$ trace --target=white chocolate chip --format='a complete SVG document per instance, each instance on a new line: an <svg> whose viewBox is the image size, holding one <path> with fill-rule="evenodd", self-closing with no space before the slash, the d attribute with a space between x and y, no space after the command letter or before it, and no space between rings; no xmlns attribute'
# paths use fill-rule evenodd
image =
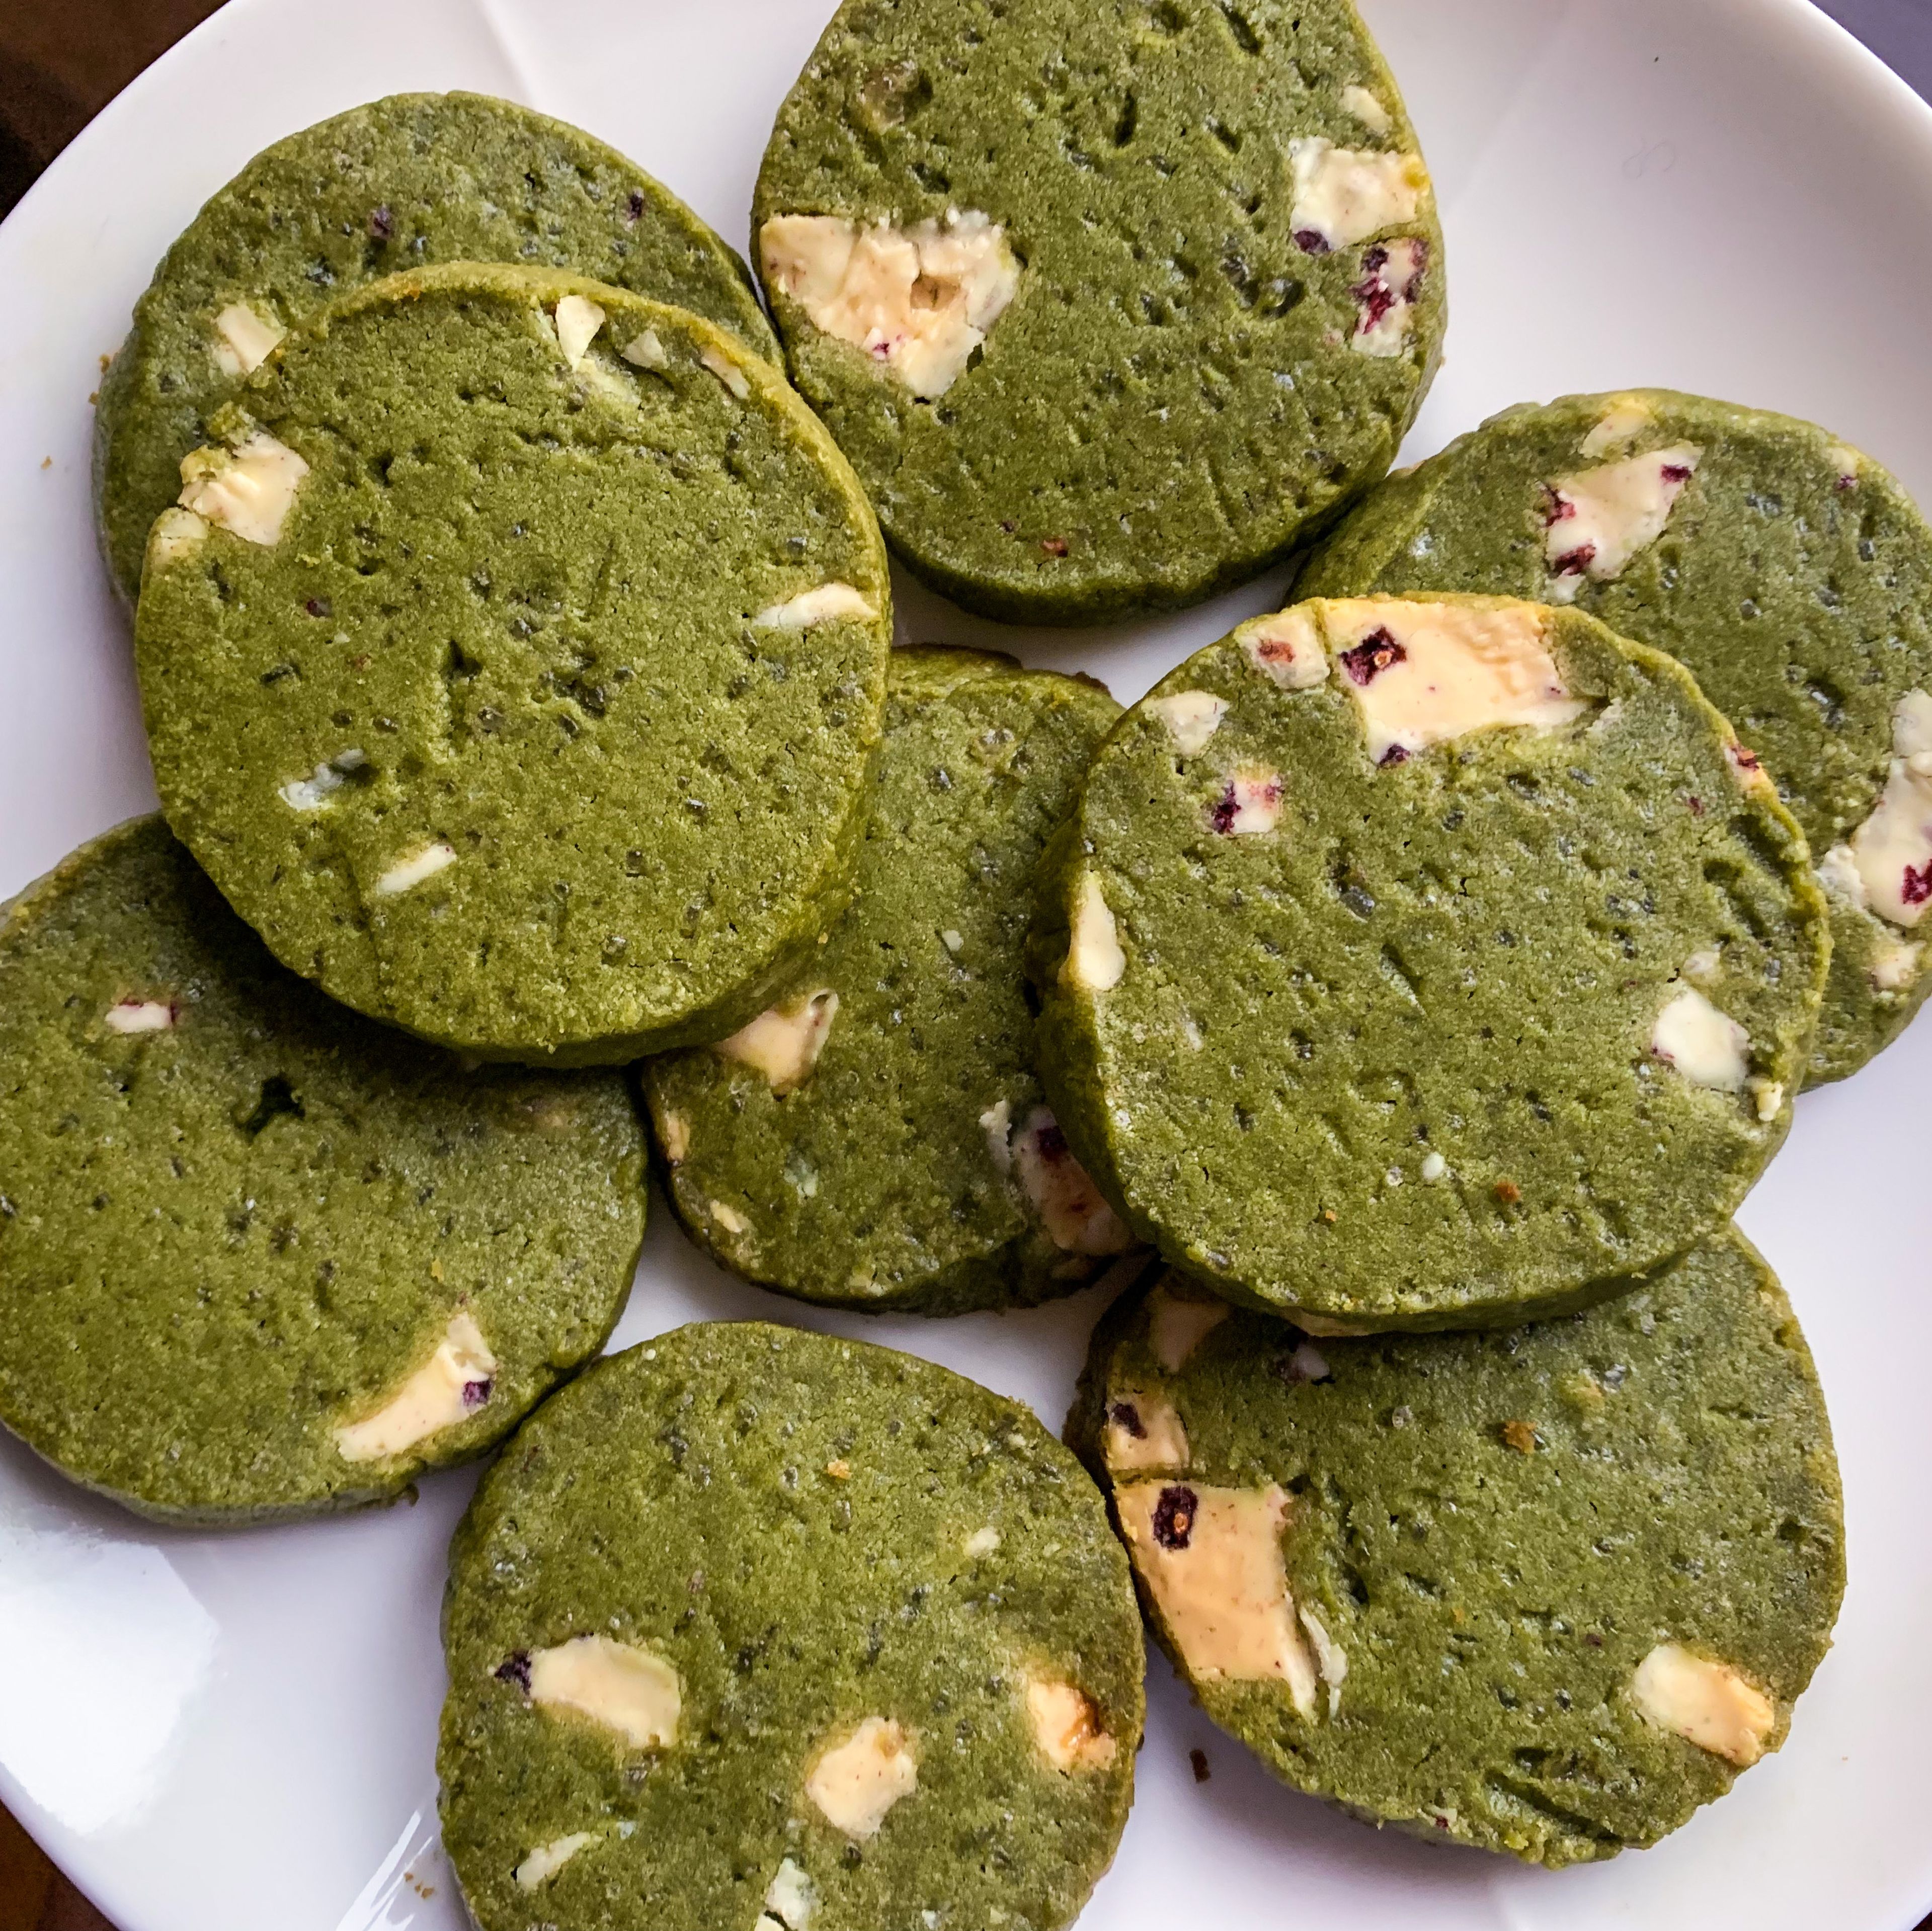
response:
<svg viewBox="0 0 1932 1931"><path fill-rule="evenodd" d="M1312 614L1306 608L1297 607L1255 619L1238 628L1234 637L1257 670L1284 689L1300 690L1319 685L1330 676L1330 664Z"/></svg>
<svg viewBox="0 0 1932 1931"><path fill-rule="evenodd" d="M1004 1176L1010 1173L1012 1163L1010 1140L1010 1103L1004 1098L980 1116L978 1123L986 1134L992 1157L998 1171Z"/></svg>
<svg viewBox="0 0 1932 1931"><path fill-rule="evenodd" d="M940 931L938 936L949 955L956 958L963 949L964 940L962 934L955 929L948 928Z"/></svg>
<svg viewBox="0 0 1932 1931"><path fill-rule="evenodd" d="M1693 952L1686 960L1681 970L1680 977L1694 984L1707 985L1714 982L1721 976L1721 953L1716 948L1704 948Z"/></svg>
<svg viewBox="0 0 1932 1931"><path fill-rule="evenodd" d="M870 622L879 614L875 607L854 586L835 580L796 595L789 600L763 608L751 620L754 627L799 631L824 622L847 621Z"/></svg>
<svg viewBox="0 0 1932 1931"><path fill-rule="evenodd" d="M374 896L390 897L405 893L436 876L455 862L458 855L453 846L440 841L428 843L394 863L377 877L372 889Z"/></svg>
<svg viewBox="0 0 1932 1931"><path fill-rule="evenodd" d="M430 1355L379 1408L362 1420L336 1428L334 1438L338 1455L350 1463L380 1460L399 1455L440 1432L467 1420L488 1402L498 1364L469 1309L458 1309Z"/></svg>
<svg viewBox="0 0 1932 1931"><path fill-rule="evenodd" d="M1118 942L1116 924L1097 877L1089 871L1082 875L1072 913L1069 951L1059 973L1061 982L1070 987L1097 992L1108 991L1118 984L1124 973L1126 957Z"/></svg>
<svg viewBox="0 0 1932 1931"><path fill-rule="evenodd" d="M246 541L267 547L275 545L309 466L298 454L265 432L256 431L230 448L212 447L194 449L181 460L182 487L178 502L208 523L220 525Z"/></svg>
<svg viewBox="0 0 1932 1931"><path fill-rule="evenodd" d="M1226 785L1222 796L1209 810L1212 828L1224 835L1255 835L1273 832L1279 821L1282 787L1279 775L1270 770L1250 769L1238 772Z"/></svg>
<svg viewBox="0 0 1932 1931"><path fill-rule="evenodd" d="M1432 1150L1424 1156L1420 1168L1421 1177L1426 1183L1442 1180L1447 1171L1447 1163L1444 1156L1438 1151Z"/></svg>
<svg viewBox="0 0 1932 1931"><path fill-rule="evenodd" d="M1918 945L1908 943L1888 937L1882 937L1874 946L1868 976L1874 990L1882 992L1897 992L1910 985L1916 977L1922 948Z"/></svg>
<svg viewBox="0 0 1932 1931"><path fill-rule="evenodd" d="M118 1002L104 1015L104 1023L112 1031L124 1035L136 1035L173 1029L178 1023L178 1009L171 1003L128 998Z"/></svg>
<svg viewBox="0 0 1932 1931"><path fill-rule="evenodd" d="M1398 357L1406 349L1428 261L1428 244L1419 237L1398 237L1365 250L1363 258L1364 277L1352 291L1358 307L1358 323L1349 346L1354 352L1380 358Z"/></svg>
<svg viewBox="0 0 1932 1931"><path fill-rule="evenodd" d="M1649 1046L1652 1054L1670 1064L1692 1084L1717 1090L1738 1093L1745 1089L1749 1070L1749 1038L1744 1027L1715 1006L1700 991L1687 987L1666 1004L1655 1021Z"/></svg>
<svg viewBox="0 0 1932 1931"><path fill-rule="evenodd" d="M701 365L721 382L734 398L742 402L750 395L750 381L734 360L715 345L707 344L700 352L698 359Z"/></svg>
<svg viewBox="0 0 1932 1931"><path fill-rule="evenodd" d="M1105 1730L1094 1702L1070 1682L1034 1677L1026 1681L1025 1708L1036 1746L1048 1763L1062 1774L1105 1767L1114 1760L1117 1748L1114 1738Z"/></svg>
<svg viewBox="0 0 1932 1931"><path fill-rule="evenodd" d="M999 1532L991 1526L986 1526L974 1531L967 1539L963 1546L965 1555L970 1559L979 1560L996 1552L1000 1545L1001 1539Z"/></svg>
<svg viewBox="0 0 1932 1931"><path fill-rule="evenodd" d="M1184 756L1193 756L1202 750L1218 729L1228 706L1226 700L1204 691L1191 690L1147 701L1144 709L1166 727L1178 751Z"/></svg>
<svg viewBox="0 0 1932 1931"><path fill-rule="evenodd" d="M725 1203L713 1201L709 1204L709 1211L712 1219L728 1234L736 1236L742 1235L748 1231L748 1223L742 1216Z"/></svg>
<svg viewBox="0 0 1932 1931"><path fill-rule="evenodd" d="M1190 1447L1185 1427L1176 1408L1163 1397L1133 1389L1108 1393L1102 1436L1102 1453L1108 1471L1119 1473L1186 1469L1190 1459Z"/></svg>
<svg viewBox="0 0 1932 1931"><path fill-rule="evenodd" d="M1862 459L1858 451L1847 445L1838 443L1828 451L1828 460L1834 467L1840 487L1850 487L1857 483Z"/></svg>
<svg viewBox="0 0 1932 1931"><path fill-rule="evenodd" d="M855 1843L876 1836L889 1812L917 1788L917 1766L910 1738L898 1721L876 1716L867 1717L848 1738L821 1753L805 1781L806 1795L833 1826Z"/></svg>
<svg viewBox="0 0 1932 1931"><path fill-rule="evenodd" d="M674 1166L682 1162L688 1155L689 1144L689 1124L682 1114L668 1108L663 1114L658 1125L662 1151L668 1162Z"/></svg>
<svg viewBox="0 0 1932 1931"><path fill-rule="evenodd" d="M1646 1720L1742 1768L1757 1762L1774 1728L1777 1714L1774 1702L1728 1664L1695 1655L1676 1643L1658 1645L1646 1655L1634 1674L1630 1687L1634 1703Z"/></svg>
<svg viewBox="0 0 1932 1931"><path fill-rule="evenodd" d="M1362 85L1351 83L1341 91L1340 103L1345 110L1375 133L1387 135L1393 124L1388 110L1376 94Z"/></svg>
<svg viewBox="0 0 1932 1931"><path fill-rule="evenodd" d="M764 1896L763 1912L754 1931L805 1931L818 1903L817 1890L808 1873L794 1860L787 1857L781 1863Z"/></svg>
<svg viewBox="0 0 1932 1931"><path fill-rule="evenodd" d="M1748 1081L1748 1090L1754 1094L1756 1116L1760 1123L1768 1123L1775 1120L1784 1106L1785 1089L1782 1083L1767 1079L1755 1078Z"/></svg>
<svg viewBox="0 0 1932 1931"><path fill-rule="evenodd" d="M148 536L146 556L147 567L157 570L165 568L199 549L208 535L208 524L202 517L178 506L170 506L157 520Z"/></svg>
<svg viewBox="0 0 1932 1931"><path fill-rule="evenodd" d="M661 1656L598 1633L574 1637L553 1647L531 1651L529 1658L529 1699L537 1707L582 1715L620 1737L633 1750L664 1749L676 1742L682 1704L677 1671Z"/></svg>
<svg viewBox="0 0 1932 1931"><path fill-rule="evenodd" d="M217 361L224 373L237 379L258 368L287 332L244 304L234 303L224 307L214 317L214 327L218 339L214 349Z"/></svg>
<svg viewBox="0 0 1932 1931"><path fill-rule="evenodd" d="M1556 479L1546 487L1545 559L1552 579L1550 594L1558 601L1573 601L1584 577L1600 582L1617 579L1634 556L1654 544L1664 530L1674 505L1702 460L1702 448L1682 443Z"/></svg>
<svg viewBox="0 0 1932 1931"><path fill-rule="evenodd" d="M350 747L316 767L308 777L290 781L278 787L278 796L291 808L306 814L321 809L333 794L341 787L347 775L368 765L366 754L359 748Z"/></svg>
<svg viewBox="0 0 1932 1931"><path fill-rule="evenodd" d="M1866 887L1851 846L1842 842L1832 847L1816 863L1816 870L1820 883L1828 895L1856 909L1868 910Z"/></svg>
<svg viewBox="0 0 1932 1931"><path fill-rule="evenodd" d="M1115 1505L1135 1567L1145 1582L1190 1675L1197 1678L1285 1681L1296 1711L1305 1718L1314 1715L1318 1672L1296 1619L1280 1541L1290 1509L1288 1497L1276 1486L1254 1490L1150 1480L1116 1488Z"/></svg>
<svg viewBox="0 0 1932 1931"><path fill-rule="evenodd" d="M1289 148L1294 199L1288 224L1297 242L1309 252L1324 252L1352 245L1385 229L1414 220L1429 181L1420 155L1338 148L1324 137L1292 139Z"/></svg>
<svg viewBox="0 0 1932 1931"><path fill-rule="evenodd" d="M1510 726L1549 730L1573 721L1588 709L1588 703L1569 695L1547 645L1547 613L1526 604L1462 604L1371 597L1322 603L1319 608L1344 687L1355 700L1362 717L1370 759L1379 765L1480 730Z"/></svg>
<svg viewBox="0 0 1932 1931"><path fill-rule="evenodd" d="M1165 1281L1149 1295L1148 1308L1150 1342L1156 1360L1166 1373L1178 1374L1202 1339L1228 1317L1228 1305L1204 1294L1199 1298L1181 1298Z"/></svg>
<svg viewBox="0 0 1932 1931"><path fill-rule="evenodd" d="M559 345L564 358L574 371L583 367L592 340L605 325L608 313L600 304L585 297L574 294L562 297L555 305L554 319Z"/></svg>
<svg viewBox="0 0 1932 1931"><path fill-rule="evenodd" d="M1654 420L1650 405L1640 397L1628 396L1615 399L1605 414L1579 444L1579 454L1592 461L1626 446Z"/></svg>
<svg viewBox="0 0 1932 1931"><path fill-rule="evenodd" d="M578 1831L533 1849L515 1868L514 1881L520 1889L535 1892L575 1855L597 1840L597 1833Z"/></svg>
<svg viewBox="0 0 1932 1931"><path fill-rule="evenodd" d="M1833 847L1818 867L1820 880L1834 895L1907 930L1917 926L1932 898L1932 694L1916 689L1900 698L1893 714L1894 755L1882 792L1874 809L1846 844Z"/></svg>
<svg viewBox="0 0 1932 1931"><path fill-rule="evenodd" d="M1096 1188L1090 1176L1069 1147L1050 1108L1036 1106L1010 1141L1013 1171L1050 1237L1061 1250L1090 1257L1124 1254L1134 1245L1133 1236Z"/></svg>
<svg viewBox="0 0 1932 1931"><path fill-rule="evenodd" d="M950 213L944 226L930 220L903 232L884 222L863 229L838 217L784 214L766 221L760 233L760 248L766 280L777 292L800 304L816 328L854 345L899 377L917 397L930 400L944 394L960 376L1017 292L1020 268L1000 227L982 212Z"/></svg>
<svg viewBox="0 0 1932 1931"><path fill-rule="evenodd" d="M808 1078L824 1048L839 1007L838 994L828 988L797 996L764 1012L712 1048L722 1057L748 1066L764 1076L774 1093L782 1096L796 1090Z"/></svg>
<svg viewBox="0 0 1932 1931"><path fill-rule="evenodd" d="M1299 1612L1299 1619L1312 1645L1320 1678L1328 1687L1328 1714L1332 1720L1339 1713L1342 1687L1348 1674L1348 1661L1346 1654L1334 1640L1312 1610L1303 1607Z"/></svg>

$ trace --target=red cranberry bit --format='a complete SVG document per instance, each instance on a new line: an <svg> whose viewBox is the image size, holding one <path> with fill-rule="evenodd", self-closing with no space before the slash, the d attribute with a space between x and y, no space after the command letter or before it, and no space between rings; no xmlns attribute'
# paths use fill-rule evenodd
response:
<svg viewBox="0 0 1932 1931"><path fill-rule="evenodd" d="M1849 491L1856 487L1857 479L1855 474L1841 474L1837 478L1834 486L1835 489L1840 491Z"/></svg>
<svg viewBox="0 0 1932 1931"><path fill-rule="evenodd" d="M640 219L645 207L645 196L641 190L633 190L628 197L626 210L626 222L634 224Z"/></svg>
<svg viewBox="0 0 1932 1931"><path fill-rule="evenodd" d="M1234 784L1231 782L1226 785L1222 796L1211 808L1209 814L1210 826L1216 833L1224 835L1232 835L1233 826L1240 808Z"/></svg>
<svg viewBox="0 0 1932 1931"><path fill-rule="evenodd" d="M1370 275L1354 286L1352 293L1360 308L1360 332L1366 334L1376 328L1396 305L1400 298L1396 291L1390 289L1378 273Z"/></svg>
<svg viewBox="0 0 1932 1931"><path fill-rule="evenodd" d="M1406 650L1385 628L1379 628L1366 636L1360 644L1340 654L1340 661L1349 679L1358 686L1367 686L1384 671L1406 660Z"/></svg>
<svg viewBox="0 0 1932 1931"><path fill-rule="evenodd" d="M1730 748L1730 755L1737 768L1745 772L1756 772L1761 769L1760 761L1756 754L1740 744L1734 744Z"/></svg>
<svg viewBox="0 0 1932 1931"><path fill-rule="evenodd" d="M1382 768L1389 768L1406 762L1410 754L1406 748L1399 744L1393 744L1387 749L1378 763Z"/></svg>
<svg viewBox="0 0 1932 1931"><path fill-rule="evenodd" d="M1164 1488L1157 1501L1152 1519L1153 1534L1161 1546L1172 1551L1180 1551L1189 1546L1198 1505L1198 1496L1193 1489L1174 1484Z"/></svg>
<svg viewBox="0 0 1932 1931"><path fill-rule="evenodd" d="M332 605L329 598L325 596L310 597L304 601L304 609L310 616L318 619L326 619L332 616Z"/></svg>
<svg viewBox="0 0 1932 1931"><path fill-rule="evenodd" d="M1064 1135L1057 1123L1051 1122L1040 1127L1036 1140L1037 1155L1043 1162L1055 1165L1068 1157L1069 1149Z"/></svg>
<svg viewBox="0 0 1932 1931"><path fill-rule="evenodd" d="M1066 539L1056 537L1050 537L1041 539L1040 547L1046 554L1053 558L1064 558L1069 553L1069 544Z"/></svg>
<svg viewBox="0 0 1932 1931"><path fill-rule="evenodd" d="M1576 508L1573 501L1552 486L1545 484L1543 487L1545 499L1544 510L1544 521L1546 527L1576 516Z"/></svg>
<svg viewBox="0 0 1932 1931"><path fill-rule="evenodd" d="M1560 556L1553 567L1557 576L1580 575L1586 573L1597 555L1597 547L1593 544L1586 543Z"/></svg>
<svg viewBox="0 0 1932 1931"><path fill-rule="evenodd" d="M1705 806L1701 799L1695 796L1690 796L1687 799L1688 808L1694 816L1700 817L1705 814Z"/></svg>
<svg viewBox="0 0 1932 1931"><path fill-rule="evenodd" d="M1932 896L1932 860L1924 867L1916 870L1908 864L1904 868L1901 889L1901 898L1904 904L1912 906L1922 904Z"/></svg>
<svg viewBox="0 0 1932 1931"><path fill-rule="evenodd" d="M373 239L386 241L392 238L393 233L393 218L392 211L386 204L377 207L371 211L368 221L368 231Z"/></svg>
<svg viewBox="0 0 1932 1931"><path fill-rule="evenodd" d="M1662 466L1660 472L1663 480L1668 483L1680 485L1688 481L1693 472L1690 466L1677 464L1666 464Z"/></svg>
<svg viewBox="0 0 1932 1931"><path fill-rule="evenodd" d="M514 1684L527 1694L531 1687L531 1665L528 1652L520 1651L514 1653L494 1672L498 1680Z"/></svg>
<svg viewBox="0 0 1932 1931"><path fill-rule="evenodd" d="M1146 1438L1147 1432L1135 1406L1127 1402L1118 1402L1112 1405L1108 1412L1110 1420L1125 1430L1132 1438L1140 1441Z"/></svg>
<svg viewBox="0 0 1932 1931"><path fill-rule="evenodd" d="M483 1405L488 1399L493 1385L491 1379L483 1378L466 1381L462 1390L462 1402L466 1410L472 1410Z"/></svg>
<svg viewBox="0 0 1932 1931"><path fill-rule="evenodd" d="M1412 241L1411 258L1414 265L1413 273L1402 291L1404 299L1412 301L1418 298L1429 256L1429 247L1426 241L1417 238Z"/></svg>
<svg viewBox="0 0 1932 1931"><path fill-rule="evenodd" d="M1322 255L1331 252L1330 244L1318 231L1310 229L1294 232L1293 238L1297 245L1303 252L1312 255Z"/></svg>

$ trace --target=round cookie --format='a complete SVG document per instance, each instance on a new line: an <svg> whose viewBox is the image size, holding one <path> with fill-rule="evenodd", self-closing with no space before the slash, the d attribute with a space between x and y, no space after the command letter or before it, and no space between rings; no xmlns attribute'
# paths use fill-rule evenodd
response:
<svg viewBox="0 0 1932 1931"><path fill-rule="evenodd" d="M1075 1151L1138 1234L1230 1297L1328 1332L1486 1325L1561 1311L1619 1290L1724 1222L1786 1135L1829 955L1826 911L1797 826L1681 665L1576 612L1492 598L1314 601L1248 624L1174 670L1117 725L1089 771L1075 817L1050 851L1030 967L1043 999L1040 1065L1050 1100Z"/></svg>
<svg viewBox="0 0 1932 1931"><path fill-rule="evenodd" d="M874 1931L882 1925L1068 1925L1112 1857L1126 1816L1144 1713L1142 1643L1128 1567L1092 1483L1027 1410L933 1364L881 1348L756 1323L690 1326L600 1363L530 1421L484 1480L453 1543L443 1629L450 1684L439 1747L442 1838L470 1912L484 1931L517 1931L538 1920L566 1931Z"/></svg>
<svg viewBox="0 0 1932 1931"><path fill-rule="evenodd" d="M284 344L214 422L221 443L188 458L182 505L157 521L136 623L137 664L158 784L169 819L236 908L285 961L356 1009L464 1051L563 1064L612 1062L724 1036L752 1018L806 960L846 899L867 811L891 631L888 574L875 522L844 459L777 372L701 319L574 277L457 264L362 289Z"/></svg>
<svg viewBox="0 0 1932 1931"><path fill-rule="evenodd" d="M1073 0L988 9L976 0L845 0L780 111L754 196L753 248L796 380L863 477L894 548L924 580L968 607L1009 622L1085 623L1193 602L1261 571L1314 533L1388 467L1433 374L1445 321L1441 233L1415 135L1390 75L1348 0L1174 0L1098 9Z"/></svg>
<svg viewBox="0 0 1932 1931"><path fill-rule="evenodd" d="M941 1313L1036 1302L1083 1285L1133 1243L1064 1146L1036 1077L1022 955L1031 906L1030 882L1046 838L1066 814L1089 757L1120 709L1102 689L1068 676L1024 670L1010 658L951 648L895 651L877 785L854 902L791 994L719 1046L651 1060L643 1076L674 1208L689 1231L727 1267L777 1289L830 1305Z"/></svg>
<svg viewBox="0 0 1932 1931"><path fill-rule="evenodd" d="M1932 986L1932 966L1918 932L1932 886L1932 529L1889 472L1813 424L1664 390L1639 391L1510 409L1371 496L1310 560L1298 586L1304 596L1447 590L1568 598L1624 634L1678 655L1764 763L1806 835L1832 904L1834 964L1807 1075L1813 1082L1846 1076L1900 1034Z"/></svg>
<svg viewBox="0 0 1932 1931"><path fill-rule="evenodd" d="M1636 1294L1583 1313L1512 1331L1310 1342L1288 1326L1204 1298L1173 1277L1120 1301L1096 1332L1067 1437L1109 1490L1154 1630L1210 1717L1288 1783L1371 1820L1558 1867L1655 1843L1784 1740L1794 1703L1827 1648L1845 1581L1841 1496L1826 1406L1808 1350L1777 1281L1743 1239L1729 1231L1696 1248Z"/></svg>
<svg viewBox="0 0 1932 1931"><path fill-rule="evenodd" d="M569 125L500 99L455 92L396 95L351 110L286 138L260 154L206 204L160 263L101 386L95 425L94 486L100 538L117 590L133 606L150 526L181 487L180 460L211 438L211 419L282 336L355 287L394 272L450 260L498 262L570 269L703 314L763 356L778 350L742 262L684 203L617 151Z"/></svg>
<svg viewBox="0 0 1932 1931"><path fill-rule="evenodd" d="M627 1296L644 1225L644 1134L620 1077L459 1069L453 1060L347 1014L274 963L154 816L96 838L12 904L0 934L0 1421L70 1477L157 1519L219 1525L278 1519L395 1497L421 1473L481 1454L604 1343Z"/></svg>

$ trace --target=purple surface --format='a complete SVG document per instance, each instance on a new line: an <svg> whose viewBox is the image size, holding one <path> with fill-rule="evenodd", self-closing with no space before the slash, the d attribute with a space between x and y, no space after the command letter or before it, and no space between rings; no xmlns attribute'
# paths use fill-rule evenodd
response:
<svg viewBox="0 0 1932 1931"><path fill-rule="evenodd" d="M1822 9L1865 43L1922 95L1932 100L1932 0L1816 0Z"/></svg>

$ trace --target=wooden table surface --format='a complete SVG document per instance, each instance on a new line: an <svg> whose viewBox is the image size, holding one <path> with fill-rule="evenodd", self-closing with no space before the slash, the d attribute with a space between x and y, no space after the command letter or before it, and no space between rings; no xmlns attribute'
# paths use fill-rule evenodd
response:
<svg viewBox="0 0 1932 1931"><path fill-rule="evenodd" d="M0 0L0 215L13 205L45 166L110 99L176 40L216 9L220 0ZM54 1870L12 1817L0 1808L0 1931L112 1931L112 1927ZM1822 4L1932 99L1932 0L1822 0ZM1918 1929L1932 1931L1932 1915Z"/></svg>

